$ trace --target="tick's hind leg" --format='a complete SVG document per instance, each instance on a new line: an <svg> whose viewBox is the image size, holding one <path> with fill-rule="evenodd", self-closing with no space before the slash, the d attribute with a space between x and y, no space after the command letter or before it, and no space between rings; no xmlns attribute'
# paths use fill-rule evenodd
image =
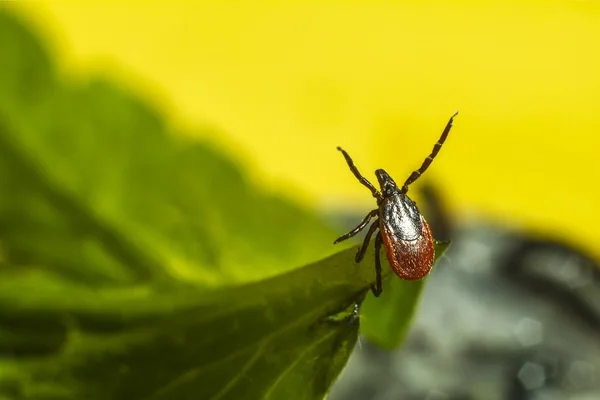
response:
<svg viewBox="0 0 600 400"><path fill-rule="evenodd" d="M382 237L379 231L375 239L375 258L376 280L376 284L371 286L371 289L375 297L379 297L382 292L382 273L381 268L380 255L382 243Z"/></svg>
<svg viewBox="0 0 600 400"><path fill-rule="evenodd" d="M378 210L372 210L355 229L337 239L334 243L335 244L336 244L353 236L354 236L364 229L372 217L376 216L378 214Z"/></svg>
<svg viewBox="0 0 600 400"><path fill-rule="evenodd" d="M379 220L376 220L370 227L368 232L367 233L363 242L363 244L359 249L356 255L355 259L356 263L359 263L364 257L364 256L369 244L371 236L373 235L375 231L379 226Z"/></svg>

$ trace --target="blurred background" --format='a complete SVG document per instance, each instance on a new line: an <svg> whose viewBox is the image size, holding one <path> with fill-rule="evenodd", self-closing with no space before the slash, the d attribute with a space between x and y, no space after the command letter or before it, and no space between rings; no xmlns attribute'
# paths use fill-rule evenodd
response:
<svg viewBox="0 0 600 400"><path fill-rule="evenodd" d="M331 393L331 399L600 399L600 280L597 267L600 254L599 174L600 122L600 3L593 1L531 1L317 2L238 2L228 5L217 2L87 2L38 0L34 2L2 2L45 38L63 72L75 78L99 73L138 93L163 112L170 125L204 139L238 160L253 183L318 211L340 231L355 226L375 204L369 193L352 176L335 146L345 147L365 176L382 167L400 182L423 162L453 111L460 110L449 139L434 163L412 192L439 238L453 240L453 246L430 279L405 346L399 352L383 352L363 341Z"/></svg>

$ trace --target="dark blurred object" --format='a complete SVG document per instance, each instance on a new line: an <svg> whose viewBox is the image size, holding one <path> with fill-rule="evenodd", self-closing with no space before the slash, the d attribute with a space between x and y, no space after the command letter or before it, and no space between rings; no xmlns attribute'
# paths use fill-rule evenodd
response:
<svg viewBox="0 0 600 400"><path fill-rule="evenodd" d="M435 239L441 241L450 241L452 238L452 234L453 226L452 221L445 207L444 201L440 195L431 184L425 184L419 188L419 195L423 198L423 202L419 204L420 210L426 218Z"/></svg>
<svg viewBox="0 0 600 400"><path fill-rule="evenodd" d="M552 240L533 238L518 232L487 225L480 221L464 222L454 228L432 189L428 188L425 197L427 205L419 205L434 229L437 239L444 235L451 238L453 244L431 273L412 326L403 348L395 352L385 352L362 340L328 398L332 400L387 400L408 399L449 400L468 399L499 400L596 400L600 399L600 270L598 264L580 250Z"/></svg>

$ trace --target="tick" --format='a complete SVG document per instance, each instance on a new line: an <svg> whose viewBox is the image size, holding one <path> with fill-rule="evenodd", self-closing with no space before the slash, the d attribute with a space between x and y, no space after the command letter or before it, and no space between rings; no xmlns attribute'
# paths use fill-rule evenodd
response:
<svg viewBox="0 0 600 400"><path fill-rule="evenodd" d="M372 293L377 297L382 293L382 281L380 255L382 243L386 251L389 262L394 272L401 278L407 280L419 280L426 276L431 270L435 255L434 242L430 228L415 203L408 196L409 185L416 181L427 169L442 147L451 129L454 118L459 112L455 112L451 117L431 153L423 162L420 168L412 173L400 188L385 170L378 168L375 172L381 192L361 174L346 151L339 147L350 169L359 182L368 188L377 202L378 208L371 211L356 228L336 240L335 244L354 236L363 230L369 223L372 218L379 217L370 226L362 244L357 253L355 259L358 264L363 259L371 238L376 232L375 241L375 256L376 284L371 286Z"/></svg>

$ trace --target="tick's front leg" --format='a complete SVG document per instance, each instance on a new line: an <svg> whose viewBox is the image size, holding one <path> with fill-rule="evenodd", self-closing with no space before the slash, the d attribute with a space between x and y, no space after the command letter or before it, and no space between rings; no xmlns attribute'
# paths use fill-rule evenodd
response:
<svg viewBox="0 0 600 400"><path fill-rule="evenodd" d="M372 236L378 227L379 225L379 220L377 220L373 222L374 223L370 226L369 230L366 235L362 245L356 255L355 259L356 263L358 263L363 259L369 244L371 236Z"/></svg>
<svg viewBox="0 0 600 400"><path fill-rule="evenodd" d="M359 182L365 186L370 190L372 194L377 200L379 202L383 201L383 197L379 191L374 187L375 186L362 175L354 164L353 161L347 152L340 147L336 147L343 155L350 169L355 176L359 181Z"/></svg>
<svg viewBox="0 0 600 400"><path fill-rule="evenodd" d="M378 210L372 210L355 229L337 239L334 243L335 244L354 236L365 228L368 223L371 219L372 218L378 214Z"/></svg>

